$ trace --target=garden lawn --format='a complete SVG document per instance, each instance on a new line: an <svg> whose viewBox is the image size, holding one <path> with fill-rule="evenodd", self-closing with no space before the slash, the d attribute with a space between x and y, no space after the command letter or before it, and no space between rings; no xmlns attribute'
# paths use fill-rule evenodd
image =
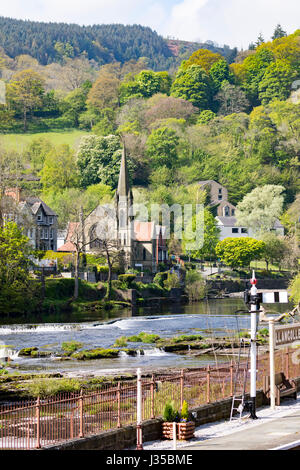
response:
<svg viewBox="0 0 300 470"><path fill-rule="evenodd" d="M14 150L22 152L32 140L40 138L44 138L50 141L53 145L67 144L71 147L76 148L78 145L80 138L88 133L87 131L83 131L75 129L71 129L64 131L43 132L20 134L16 133L8 134L0 134L0 145L4 148L8 150Z"/></svg>

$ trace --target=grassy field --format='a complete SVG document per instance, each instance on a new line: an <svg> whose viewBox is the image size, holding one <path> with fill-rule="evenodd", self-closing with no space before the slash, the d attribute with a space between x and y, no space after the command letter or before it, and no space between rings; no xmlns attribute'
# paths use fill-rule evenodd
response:
<svg viewBox="0 0 300 470"><path fill-rule="evenodd" d="M81 137L88 132L75 129L69 129L65 131L42 132L38 133L14 134L4 134L0 135L0 145L4 148L8 150L14 150L22 152L31 141L38 138L44 138L48 140L55 145L66 144L70 145L71 147L76 148L78 144Z"/></svg>

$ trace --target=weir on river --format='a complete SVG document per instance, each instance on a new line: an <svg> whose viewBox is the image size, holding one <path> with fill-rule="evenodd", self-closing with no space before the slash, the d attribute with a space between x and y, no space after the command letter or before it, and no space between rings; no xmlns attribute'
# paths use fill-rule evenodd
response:
<svg viewBox="0 0 300 470"><path fill-rule="evenodd" d="M13 365L18 363L18 372L59 372L72 376L92 374L97 375L102 375L114 373L118 374L136 370L139 366L145 370L196 367L214 363L216 357L205 354L197 357L190 354L181 355L162 351L153 344L139 343L130 343L127 347L137 349L137 353L134 357L122 352L119 357L81 361L61 359L57 358L63 352L61 346L63 342L78 341L84 349L105 348L113 348L116 340L123 336L129 337L144 332L158 335L162 338L168 338L184 334L197 334L210 337L223 337L234 334L238 331L249 330L250 326L250 317L248 313L233 313L246 307L241 299L224 299L204 301L186 305L166 306L159 311L153 311L143 308L133 315L131 310L124 310L111 313L111 318L105 318L88 312L80 317L82 321L73 321L74 317L62 318L61 322L48 317L43 318L39 323L24 323L4 324L0 325L0 345L4 346L0 357L9 353ZM21 348L36 347L40 351L52 351L52 356L35 358L17 356ZM280 314L288 307L279 304L274 307ZM228 361L225 354L219 361Z"/></svg>

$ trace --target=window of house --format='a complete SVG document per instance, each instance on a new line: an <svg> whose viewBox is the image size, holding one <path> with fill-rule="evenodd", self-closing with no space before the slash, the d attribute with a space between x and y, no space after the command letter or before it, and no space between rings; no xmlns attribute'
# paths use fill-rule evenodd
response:
<svg viewBox="0 0 300 470"><path fill-rule="evenodd" d="M37 220L38 222L43 220L42 215L40 214L38 215L37 216Z"/></svg>
<svg viewBox="0 0 300 470"><path fill-rule="evenodd" d="M51 217L53 216L49 217L49 224L53 224L53 217Z"/></svg>
<svg viewBox="0 0 300 470"><path fill-rule="evenodd" d="M40 232L40 238L43 239L44 237L44 229L41 229Z"/></svg>
<svg viewBox="0 0 300 470"><path fill-rule="evenodd" d="M242 228L241 231L241 233L247 234L248 232L247 228Z"/></svg>
<svg viewBox="0 0 300 470"><path fill-rule="evenodd" d="M50 232L50 239L53 239L53 230L51 227Z"/></svg>
<svg viewBox="0 0 300 470"><path fill-rule="evenodd" d="M239 233L239 228L232 228L232 233Z"/></svg>
<svg viewBox="0 0 300 470"><path fill-rule="evenodd" d="M230 210L228 206L225 206L224 209L224 214L226 217L230 215Z"/></svg>
<svg viewBox="0 0 300 470"><path fill-rule="evenodd" d="M45 229L44 232L44 238L47 239L48 239L48 229Z"/></svg>

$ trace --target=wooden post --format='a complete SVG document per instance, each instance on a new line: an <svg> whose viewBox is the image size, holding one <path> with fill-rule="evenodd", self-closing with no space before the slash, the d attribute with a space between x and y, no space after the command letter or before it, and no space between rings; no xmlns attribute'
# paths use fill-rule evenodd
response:
<svg viewBox="0 0 300 470"><path fill-rule="evenodd" d="M173 450L177 450L177 423L175 422L173 422Z"/></svg>
<svg viewBox="0 0 300 470"><path fill-rule="evenodd" d="M231 359L230 372L230 395L232 398L233 394L233 362Z"/></svg>
<svg viewBox="0 0 300 470"><path fill-rule="evenodd" d="M36 414L37 430L36 447L37 448L41 448L40 437L40 397L38 396L36 404Z"/></svg>
<svg viewBox="0 0 300 470"><path fill-rule="evenodd" d="M142 437L142 387L141 370L139 367L137 370L137 445L136 450L143 450Z"/></svg>
<svg viewBox="0 0 300 470"><path fill-rule="evenodd" d="M180 378L180 405L181 409L183 405L183 401L184 397L183 398L184 390L184 372L182 368Z"/></svg>
<svg viewBox="0 0 300 470"><path fill-rule="evenodd" d="M286 366L285 370L286 368L285 374L287 379L289 379L289 349L290 348L286 347Z"/></svg>
<svg viewBox="0 0 300 470"><path fill-rule="evenodd" d="M120 428L121 426L121 384L119 380L117 388L117 410L118 408L117 414L118 412L117 419L117 427Z"/></svg>
<svg viewBox="0 0 300 470"><path fill-rule="evenodd" d="M207 403L210 403L210 367L208 364L207 369Z"/></svg>
<svg viewBox="0 0 300 470"><path fill-rule="evenodd" d="M83 391L81 388L79 402L80 421L80 425L79 436L80 438L84 437L83 430Z"/></svg>
<svg viewBox="0 0 300 470"><path fill-rule="evenodd" d="M151 419L154 419L155 415L154 408L154 386L155 384L154 375L152 375L151 386Z"/></svg>
<svg viewBox="0 0 300 470"><path fill-rule="evenodd" d="M275 409L276 401L276 397L275 376L275 343L274 345L275 337L275 329L274 320L272 317L269 321L269 351L270 363L269 361L270 369L270 405L271 409Z"/></svg>

